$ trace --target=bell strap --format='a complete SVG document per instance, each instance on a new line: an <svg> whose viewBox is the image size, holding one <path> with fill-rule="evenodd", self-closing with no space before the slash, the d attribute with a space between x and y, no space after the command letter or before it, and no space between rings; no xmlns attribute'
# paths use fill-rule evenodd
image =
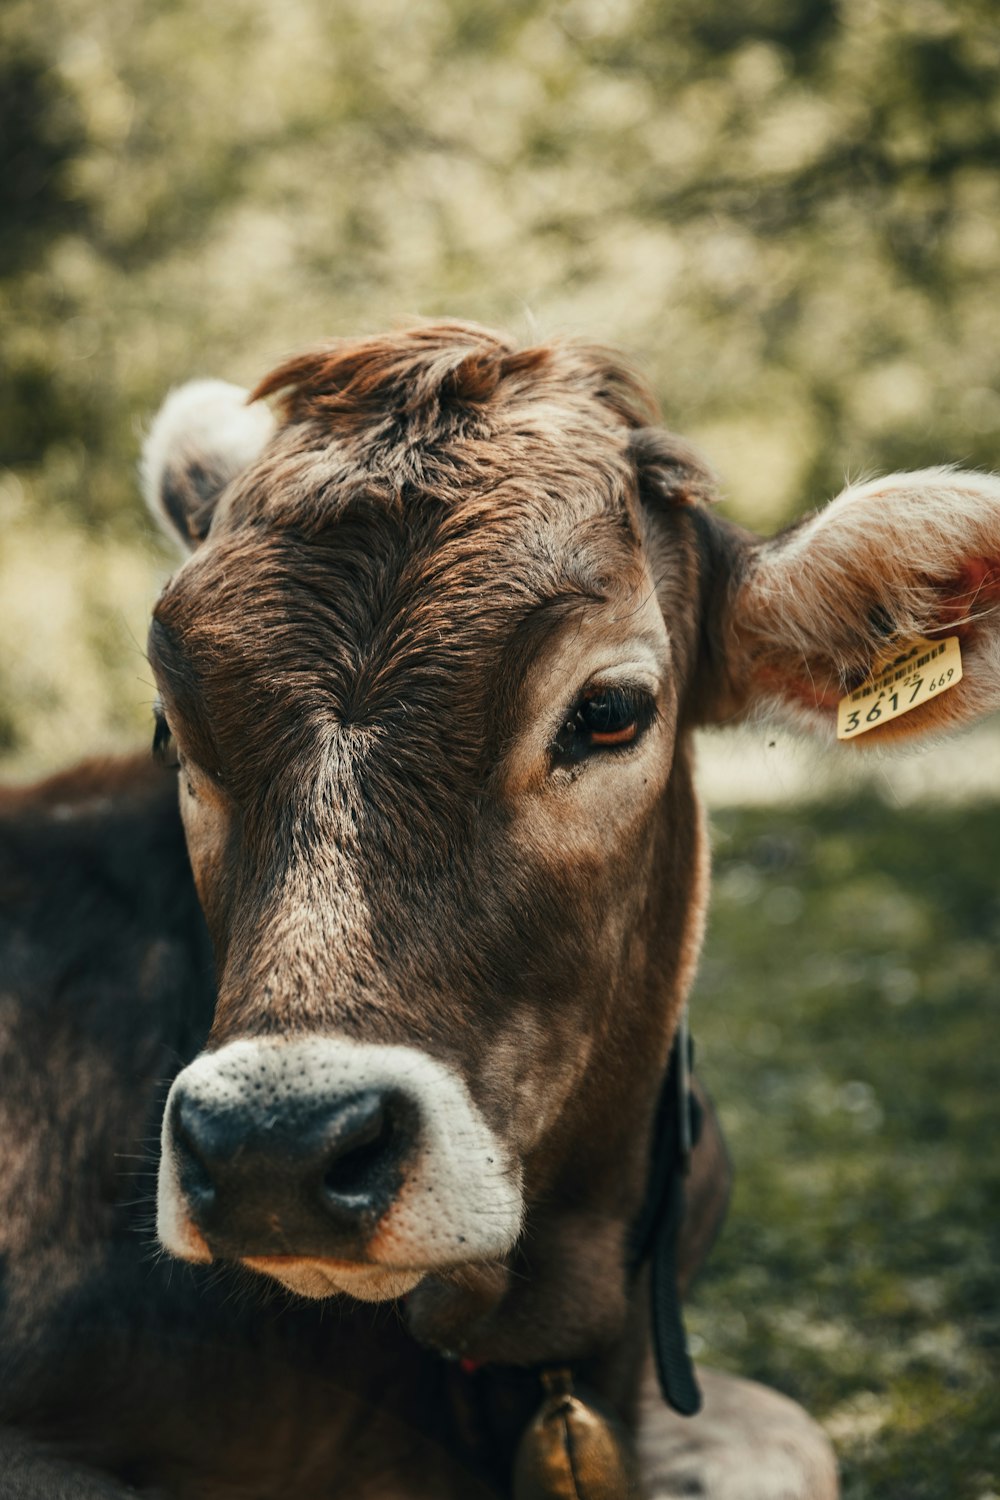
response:
<svg viewBox="0 0 1000 1500"><path fill-rule="evenodd" d="M629 1268L634 1276L649 1259L654 1360L661 1392L666 1402L681 1415L692 1416L701 1409L702 1400L689 1350L678 1288L677 1247L684 1211L683 1177L689 1172L691 1152L701 1130L701 1109L689 1086L693 1052L685 1009L674 1040L654 1122L652 1154L646 1199L630 1238Z"/></svg>

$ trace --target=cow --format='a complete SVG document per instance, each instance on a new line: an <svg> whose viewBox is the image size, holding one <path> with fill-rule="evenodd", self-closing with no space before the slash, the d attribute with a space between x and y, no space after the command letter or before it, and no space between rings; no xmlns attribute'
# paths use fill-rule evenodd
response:
<svg viewBox="0 0 1000 1500"><path fill-rule="evenodd" d="M472 324L443 323L324 345L285 361L251 392L200 380L169 395L145 443L145 495L188 554L154 608L148 651L158 690L153 760L92 763L6 797L3 807L0 1152L4 1209L0 1495L397 1499L626 1494L825 1500L837 1490L829 1446L801 1410L750 1383L704 1373L705 1413L690 1420L668 1411L651 1386L648 1235L660 1234L661 1122L680 1101L670 1150L691 1172L673 1254L682 1287L701 1261L726 1197L725 1156L710 1106L689 1105L682 1020L705 924L709 857L691 761L694 729L771 715L830 740L840 719L844 755L946 731L1000 703L1000 479L941 467L859 484L768 542L718 516L713 476L689 445L659 427L651 394L621 357L566 339L527 348ZM669 1286L653 1328L673 1328ZM666 1351L685 1384L683 1342ZM697 1115L702 1134L674 1149Z"/></svg>

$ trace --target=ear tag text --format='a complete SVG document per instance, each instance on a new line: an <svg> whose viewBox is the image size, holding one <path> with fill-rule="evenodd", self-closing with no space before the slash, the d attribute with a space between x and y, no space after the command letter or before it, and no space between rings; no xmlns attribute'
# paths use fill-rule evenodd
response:
<svg viewBox="0 0 1000 1500"><path fill-rule="evenodd" d="M840 700L838 707L837 736L839 740L853 739L918 707L959 683L963 676L959 638L955 636L936 640L917 638L905 650L883 665L862 685Z"/></svg>

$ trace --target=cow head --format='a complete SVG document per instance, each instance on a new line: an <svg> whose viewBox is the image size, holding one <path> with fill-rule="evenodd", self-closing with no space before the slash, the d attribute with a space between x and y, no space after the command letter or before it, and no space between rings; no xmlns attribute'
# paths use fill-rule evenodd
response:
<svg viewBox="0 0 1000 1500"><path fill-rule="evenodd" d="M474 326L443 325L324 348L284 364L252 395L208 381L169 397L147 444L146 493L193 551L156 604L149 649L163 704L159 737L173 736L190 859L218 958L218 1006L207 1048L175 1081L165 1111L159 1193L159 1237L176 1256L240 1260L308 1296L401 1297L420 1337L485 1358L521 1361L594 1352L623 1326L626 1238L643 1196L647 1145L660 1078L699 949L707 860L687 747L690 728L768 708L828 735L839 698L899 641L951 625L963 636L966 675L958 688L865 737L866 746L974 717L998 701L1000 637L990 621L1000 579L1000 482L936 470L851 489L816 517L766 544L721 521L710 511L711 477L685 444L658 430L643 386L606 352L556 342L525 351Z"/></svg>

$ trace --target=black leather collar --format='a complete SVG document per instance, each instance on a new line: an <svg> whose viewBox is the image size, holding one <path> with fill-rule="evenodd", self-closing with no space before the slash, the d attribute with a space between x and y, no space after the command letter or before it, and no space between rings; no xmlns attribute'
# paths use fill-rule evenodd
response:
<svg viewBox="0 0 1000 1500"><path fill-rule="evenodd" d="M660 1388L666 1402L681 1415L690 1416L701 1410L702 1398L689 1352L678 1287L677 1246L684 1210L684 1178L690 1170L691 1151L698 1140L702 1126L701 1109L689 1085L693 1053L685 1009L674 1040L656 1114L646 1198L630 1237L629 1260L633 1278L648 1259L650 1266L651 1315L654 1357Z"/></svg>

